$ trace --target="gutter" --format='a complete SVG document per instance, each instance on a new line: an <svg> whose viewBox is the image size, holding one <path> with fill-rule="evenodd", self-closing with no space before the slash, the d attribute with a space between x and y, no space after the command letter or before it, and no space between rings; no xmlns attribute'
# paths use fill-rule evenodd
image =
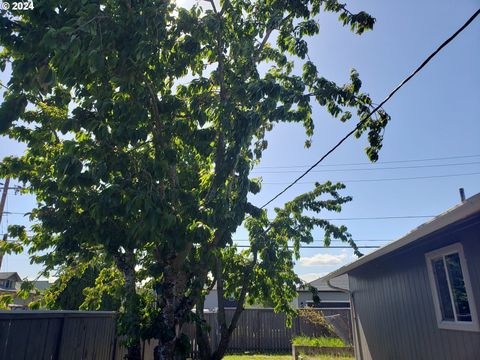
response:
<svg viewBox="0 0 480 360"><path fill-rule="evenodd" d="M354 333L353 336L354 344L356 341L358 348L354 346L355 358L359 360L363 360L363 356L362 347L359 335L360 334L358 322L357 315L355 307L354 294L348 289L341 288L336 286L331 283L332 278L326 279L327 285L334 289L344 293L350 294L349 295L351 307L352 329Z"/></svg>

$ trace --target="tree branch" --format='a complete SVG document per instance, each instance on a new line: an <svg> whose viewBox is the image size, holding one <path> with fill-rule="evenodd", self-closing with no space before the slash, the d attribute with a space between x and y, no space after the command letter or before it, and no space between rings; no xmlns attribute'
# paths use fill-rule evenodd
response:
<svg viewBox="0 0 480 360"><path fill-rule="evenodd" d="M210 3L215 14L219 14L218 13L216 6L214 2L214 0L204 0Z"/></svg>

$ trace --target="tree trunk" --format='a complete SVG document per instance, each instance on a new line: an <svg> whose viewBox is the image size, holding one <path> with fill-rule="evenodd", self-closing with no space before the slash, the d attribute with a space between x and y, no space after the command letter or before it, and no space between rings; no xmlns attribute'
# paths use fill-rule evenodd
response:
<svg viewBox="0 0 480 360"><path fill-rule="evenodd" d="M125 295L122 301L124 310L124 327L128 330L123 334L127 336L127 360L141 360L140 324L139 307L139 298L136 289L136 275L134 266L135 262L135 256L132 250L125 253L117 258L117 265L122 272L124 277L125 283L124 285Z"/></svg>
<svg viewBox="0 0 480 360"><path fill-rule="evenodd" d="M228 327L226 322L220 323L220 327L221 333L220 340L216 350L212 355L210 359L213 360L221 360L225 354L228 348L229 342L232 334L235 329L241 314L243 311L243 302L242 304L238 304L233 317ZM225 313L223 308L223 318L225 318ZM221 310L219 306L219 316ZM220 322L220 315L218 318Z"/></svg>
<svg viewBox="0 0 480 360"><path fill-rule="evenodd" d="M160 344L155 348L154 353L154 360L174 360L175 358L175 341L171 341L168 343L164 343Z"/></svg>
<svg viewBox="0 0 480 360"><path fill-rule="evenodd" d="M132 345L128 346L127 351L127 359L130 360L141 360L141 353L140 346L140 342L139 342Z"/></svg>
<svg viewBox="0 0 480 360"><path fill-rule="evenodd" d="M236 327L242 311L243 313L246 296L251 284L251 275L256 264L257 260L257 252L255 248L253 251L253 258L252 262L246 270L243 277L242 288L235 311L229 325L227 325L225 313L224 302L223 268L223 261L219 257L217 260L217 293L219 310L218 308L218 319L220 327L221 335L219 343L210 360L221 360L225 354L227 350L231 336Z"/></svg>
<svg viewBox="0 0 480 360"><path fill-rule="evenodd" d="M196 328L196 338L198 346L199 352L199 358L202 360L210 360L212 351L207 331L205 329L206 323L204 315L204 298L202 297L197 301L196 308L196 313L199 319L195 324Z"/></svg>
<svg viewBox="0 0 480 360"><path fill-rule="evenodd" d="M185 274L180 271L179 272L169 269L169 271L165 271L162 286L161 314L161 327L163 330L158 334L159 344L154 351L154 360L181 360L185 359L187 354L182 354L177 347L178 343L182 336L182 327L187 311L191 311L191 306L185 302L185 293L186 283Z"/></svg>
<svg viewBox="0 0 480 360"><path fill-rule="evenodd" d="M228 331L230 326L227 326L226 319L224 303L225 296L224 295L223 268L223 262L221 258L217 258L217 262L216 266L217 272L217 296L218 308L217 319L220 330L221 337L216 349L211 358L213 360L217 359L221 359L225 353L227 349L229 340L229 336Z"/></svg>

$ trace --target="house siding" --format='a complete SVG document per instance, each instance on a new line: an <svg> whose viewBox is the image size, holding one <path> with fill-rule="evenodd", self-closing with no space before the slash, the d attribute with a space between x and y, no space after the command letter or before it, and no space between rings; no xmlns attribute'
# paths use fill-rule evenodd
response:
<svg viewBox="0 0 480 360"><path fill-rule="evenodd" d="M349 284L353 299L356 316L356 358L363 360L416 359L449 360L453 359L472 360L480 359L480 332L439 329L437 322L424 253L458 242L462 244L470 277L477 314L480 314L480 214L432 234L404 248L384 256L349 272Z"/></svg>
<svg viewBox="0 0 480 360"><path fill-rule="evenodd" d="M216 289L212 289L205 297L204 305L204 309L213 310L218 308L218 304L217 291Z"/></svg>

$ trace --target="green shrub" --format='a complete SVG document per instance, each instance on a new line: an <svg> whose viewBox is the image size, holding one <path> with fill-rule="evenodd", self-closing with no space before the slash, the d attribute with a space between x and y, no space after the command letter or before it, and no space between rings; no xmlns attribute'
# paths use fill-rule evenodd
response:
<svg viewBox="0 0 480 360"><path fill-rule="evenodd" d="M306 307L308 308L303 308L299 310L298 314L302 321L304 321L313 325L316 327L316 331L319 336L329 338L336 337L336 335L333 327L325 317L321 311Z"/></svg>

